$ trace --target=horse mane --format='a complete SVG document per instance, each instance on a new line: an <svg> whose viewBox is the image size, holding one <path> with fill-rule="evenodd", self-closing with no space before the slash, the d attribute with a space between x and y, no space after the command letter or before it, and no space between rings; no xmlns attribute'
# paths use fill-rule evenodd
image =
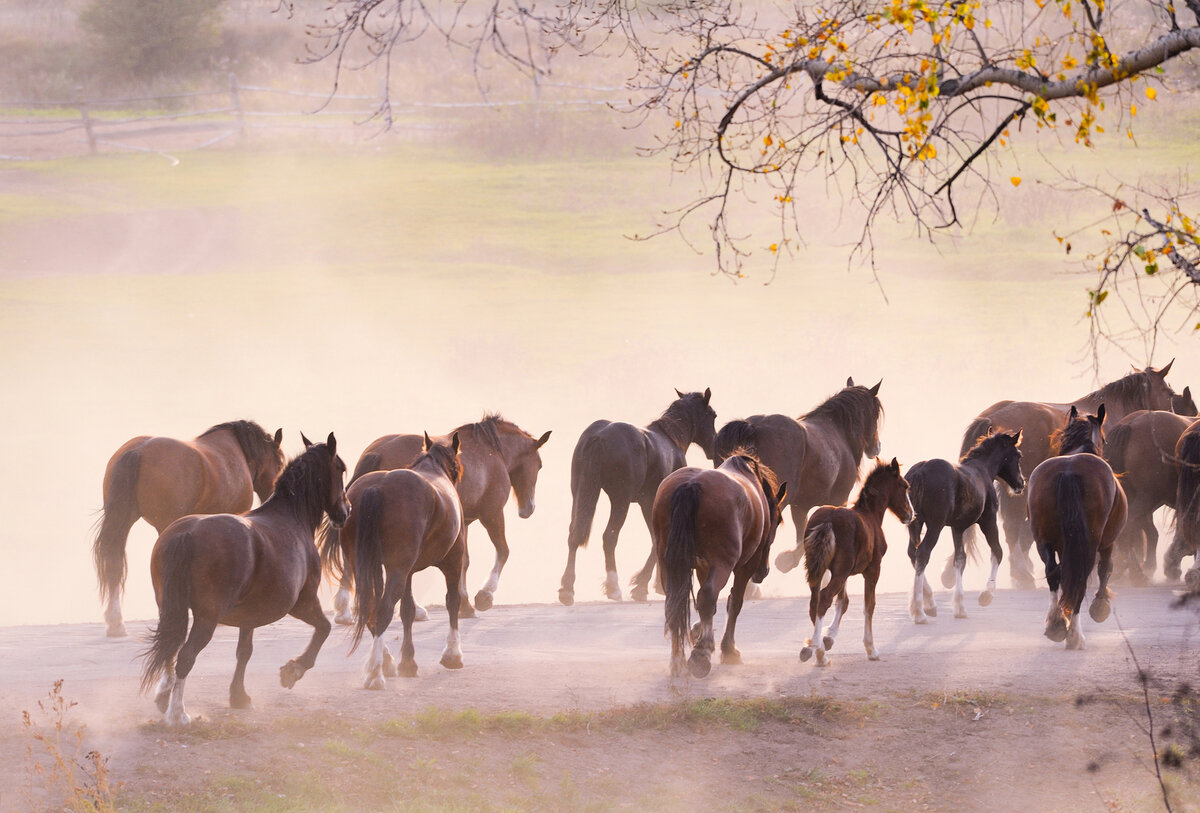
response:
<svg viewBox="0 0 1200 813"><path fill-rule="evenodd" d="M728 422L720 429L715 438L714 443L715 452L722 457L727 457L733 454L742 454L754 457L757 453L756 443L757 435L756 428L747 421L738 419Z"/></svg>
<svg viewBox="0 0 1200 813"><path fill-rule="evenodd" d="M506 420L499 412L490 412L485 414L479 422L463 424L448 434L452 436L455 432L470 433L479 438L499 453L501 450L501 442L497 428L510 429L522 435L530 436L510 421Z"/></svg>
<svg viewBox="0 0 1200 813"><path fill-rule="evenodd" d="M1111 405L1118 405L1122 413L1151 408L1147 396L1153 383L1150 377L1156 374L1147 368L1147 370L1132 372L1117 380L1109 383L1083 397L1080 401L1092 399ZM1176 395L1164 381L1163 384L1172 395Z"/></svg>
<svg viewBox="0 0 1200 813"><path fill-rule="evenodd" d="M281 462L282 452L275 446L273 437L254 421L244 420L236 420L214 425L198 436L202 438L215 433L227 430L233 433L252 471L259 471L267 464L273 462Z"/></svg>
<svg viewBox="0 0 1200 813"><path fill-rule="evenodd" d="M661 432L679 447L686 449L695 434L696 424L696 404L704 408L703 394L697 393L687 393L671 403L660 417L649 424L648 428Z"/></svg>
<svg viewBox="0 0 1200 813"><path fill-rule="evenodd" d="M1092 442L1091 433L1091 423L1085 415L1070 422L1063 428L1054 431L1050 437L1051 452L1053 456L1063 455L1063 449L1098 454L1101 453Z"/></svg>
<svg viewBox="0 0 1200 813"><path fill-rule="evenodd" d="M998 432L981 437L959 461L964 463L970 460L985 458L991 454L994 448L1002 443L1001 438L1005 437L1004 433Z"/></svg>
<svg viewBox="0 0 1200 813"><path fill-rule="evenodd" d="M867 477L854 504L854 508L868 510L877 506L880 500L885 498L878 483L890 475L890 464L879 462Z"/></svg>
<svg viewBox="0 0 1200 813"><path fill-rule="evenodd" d="M322 442L311 446L298 456L290 461L276 480L274 492L257 511L262 511L275 503L286 504L298 520L310 522L315 528L323 516L331 484L328 446Z"/></svg>
<svg viewBox="0 0 1200 813"><path fill-rule="evenodd" d="M883 417L883 406L867 387L859 386L848 386L829 398L824 402L800 418L801 421L820 419L829 420L841 429L846 436L862 443L857 449L859 457L864 452L866 440L876 432L879 420Z"/></svg>
<svg viewBox="0 0 1200 813"><path fill-rule="evenodd" d="M734 448L721 465L724 466L732 462L734 467L743 475L758 480L760 477L766 481L772 492L767 496L770 501L778 490L778 480L776 475L770 467L760 461L753 449L742 447Z"/></svg>
<svg viewBox="0 0 1200 813"><path fill-rule="evenodd" d="M457 485L461 479L462 473L461 465L457 454L452 453L449 445L441 442L435 442L414 461L408 468L415 469L424 461L429 460L436 466L442 469L453 483Z"/></svg>

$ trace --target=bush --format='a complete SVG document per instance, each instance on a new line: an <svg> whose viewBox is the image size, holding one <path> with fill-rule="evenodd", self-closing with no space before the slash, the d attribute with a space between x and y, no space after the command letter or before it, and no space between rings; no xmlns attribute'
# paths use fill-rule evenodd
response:
<svg viewBox="0 0 1200 813"><path fill-rule="evenodd" d="M90 0L79 16L79 26L88 36L101 62L108 68L142 79L153 79L159 76L185 74L204 66L212 57L221 41L220 8L225 0Z"/></svg>

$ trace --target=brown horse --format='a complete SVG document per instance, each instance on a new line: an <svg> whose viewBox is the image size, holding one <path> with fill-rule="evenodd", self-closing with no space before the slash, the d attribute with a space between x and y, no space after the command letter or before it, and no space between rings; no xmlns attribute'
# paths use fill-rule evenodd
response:
<svg viewBox="0 0 1200 813"><path fill-rule="evenodd" d="M1190 391L1190 386L1186 386L1182 393L1172 396L1171 411L1176 414L1181 416L1194 418L1200 414L1200 410L1194 400Z"/></svg>
<svg viewBox="0 0 1200 813"><path fill-rule="evenodd" d="M734 629L750 579L760 582L767 574L769 549L780 520L780 504L786 494L786 484L776 486L774 475L751 456L736 453L714 470L689 467L677 470L662 481L654 501L650 525L657 564L664 583L666 630L671 638L671 676L685 673L684 641L689 635L693 569L701 585L694 598L700 620L693 634L694 647L687 665L695 678L709 674L714 646L713 619L719 594L732 573L734 580L728 600L726 625L721 644L721 663L741 663L740 655L734 643Z"/></svg>
<svg viewBox="0 0 1200 813"><path fill-rule="evenodd" d="M461 572L465 565L466 523L456 486L464 475L457 432L447 444L424 438L422 455L409 468L366 473L352 484L348 493L353 509L340 537L346 569L355 575L356 613L352 652L366 629L370 629L374 641L364 667L364 689L382 689L388 676L416 677L417 671L411 634L416 609L412 588L413 573L434 566L444 573L450 631L440 663L447 668L462 668L458 628ZM400 601L403 636L398 670L384 644L383 635L393 619L396 602Z"/></svg>
<svg viewBox="0 0 1200 813"><path fill-rule="evenodd" d="M829 504L844 505L857 479L863 455L875 458L880 452L879 426L883 411L878 396L881 382L869 388L855 385L849 377L846 387L797 420L782 414L758 415L727 423L717 435L714 460L718 462L737 448L749 449L782 480L790 484L788 500L796 530L796 548L779 553L775 563L782 573L799 565L808 514L813 507Z"/></svg>
<svg viewBox="0 0 1200 813"><path fill-rule="evenodd" d="M1128 501L1128 521L1117 538L1113 578L1125 575L1135 584L1146 585L1156 569L1158 534L1153 515L1158 508L1165 506L1175 509L1179 475L1175 451L1178 440L1194 419L1159 410L1139 410L1126 416L1108 432L1104 444L1104 457L1120 480Z"/></svg>
<svg viewBox="0 0 1200 813"><path fill-rule="evenodd" d="M676 389L677 398L660 417L643 429L620 421L597 420L585 429L573 451L571 471L572 510L568 536L568 556L559 591L559 601L568 607L574 603L575 563L578 549L587 544L601 489L607 494L610 504L610 514L603 536L606 576L603 588L608 599L621 601L622 595L616 567L615 548L631 504L637 501L648 527L658 487L667 475L686 464L685 452L693 442L712 460L716 412L710 407L711 389L684 394ZM645 601L656 558L652 548L644 567L632 580L632 599Z"/></svg>
<svg viewBox="0 0 1200 813"><path fill-rule="evenodd" d="M1182 559L1189 554L1194 557L1193 564L1186 576L1186 585L1191 592L1200 591L1200 497L1200 419L1190 424L1180 437L1175 447L1175 458L1179 467L1176 507L1176 525L1174 538L1164 558L1164 575L1173 580L1180 577Z"/></svg>
<svg viewBox="0 0 1200 813"><path fill-rule="evenodd" d="M199 652L207 645L218 624L238 627L237 662L230 690L230 705L237 709L251 706L243 684L246 666L251 654L254 629L290 615L315 627L305 652L279 669L281 685L289 689L314 665L316 656L331 627L316 595L321 582L320 558L314 543L314 532L326 514L335 525L345 521L351 509L344 490L345 466L336 453L336 438L331 432L325 444L313 444L304 438L306 451L290 462L276 481L274 493L262 506L244 515L225 514L184 517L169 525L153 546L151 572L160 618L146 653L142 679L143 692L159 679L156 702L168 725L185 725L190 721L184 707L184 685ZM193 616L189 635L188 612Z"/></svg>
<svg viewBox="0 0 1200 813"><path fill-rule="evenodd" d="M964 433L960 456L965 454L982 437L993 431L1023 431L1022 454L1022 470L1027 479L1035 467L1051 456L1050 436L1063 426L1072 405L1081 411L1095 411L1102 402L1107 408L1109 421L1113 424L1138 409L1170 410L1177 395L1164 380L1174 361L1158 370L1151 368L1131 373L1069 403L1050 403L1019 401L1000 401L981 412ZM1009 549L1010 576L1018 589L1034 589L1034 575L1029 550L1033 540L1027 518L1027 496L1000 495L1000 507L1005 536ZM941 577L945 587L953 585L953 563L950 559Z"/></svg>
<svg viewBox="0 0 1200 813"><path fill-rule="evenodd" d="M140 436L125 442L109 460L103 480L103 511L92 549L109 637L126 635L121 609L121 598L127 573L126 544L129 531L140 516L161 533L174 521L188 514L243 513L251 508L255 493L263 503L271 495L274 482L284 465L284 456L281 450L282 430L277 430L273 438L254 422L241 420L215 425L190 442L166 437Z"/></svg>
<svg viewBox="0 0 1200 813"><path fill-rule="evenodd" d="M1046 619L1045 636L1058 643L1066 639L1068 649L1083 649L1085 641L1078 616L1092 569L1098 569L1099 587L1088 612L1097 624L1109 617L1111 594L1107 587L1111 572L1113 545L1126 520L1128 501L1109 464L1102 457L1105 405L1099 405L1096 415L1080 415L1075 406L1070 408L1065 428L1054 435L1055 455L1039 464L1029 476L1027 492L1033 537L1044 566L1052 601Z"/></svg>
<svg viewBox="0 0 1200 813"><path fill-rule="evenodd" d="M464 473L457 487L467 525L477 520L483 525L496 551L495 564L487 581L475 596L475 607L483 611L491 608L502 570L510 554L505 532L504 511L510 492L516 497L520 519L529 518L534 513L536 483L542 464L539 450L550 439L550 430L537 439L498 414L487 414L480 422L463 425L433 440L446 443L453 433L460 437ZM423 436L419 434L392 434L375 439L362 453L351 478L350 486L366 473L410 467L423 453ZM343 571L337 558L340 551L336 529L322 529L321 548L327 571L333 574L341 572L340 585L335 598L335 623L352 624L354 619L350 606L350 572ZM459 615L472 618L475 614L467 594L465 578L468 558L464 564Z"/></svg>
<svg viewBox="0 0 1200 813"><path fill-rule="evenodd" d="M890 464L877 459L875 468L867 477L852 508L829 506L820 507L810 517L803 542L807 581L811 591L810 618L814 625L813 633L800 651L800 661L806 661L816 653L816 666L828 666L826 652L833 647L844 613L850 604L845 584L850 576L863 574L865 582L864 597L865 619L864 643L869 661L880 659L873 640L873 613L876 601L875 591L887 545L882 526L883 515L889 510L906 525L913 520L914 512L909 496L909 484L901 475L899 463L894 457ZM824 618L836 597L837 603L834 619L828 630L822 633ZM821 586L828 573L828 582Z"/></svg>

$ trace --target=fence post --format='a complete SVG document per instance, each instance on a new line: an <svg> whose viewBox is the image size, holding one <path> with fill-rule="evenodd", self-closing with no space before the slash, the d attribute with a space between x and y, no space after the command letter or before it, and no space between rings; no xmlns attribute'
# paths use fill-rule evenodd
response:
<svg viewBox="0 0 1200 813"><path fill-rule="evenodd" d="M244 112L240 97L239 87L236 74L230 73L229 77L231 101L232 106L234 110L238 128L239 138L244 139L245 133L245 121Z"/></svg>
<svg viewBox="0 0 1200 813"><path fill-rule="evenodd" d="M77 91L81 99L78 104L90 152L93 154L97 153L97 144L92 124L88 102L82 99L82 87L78 87Z"/></svg>

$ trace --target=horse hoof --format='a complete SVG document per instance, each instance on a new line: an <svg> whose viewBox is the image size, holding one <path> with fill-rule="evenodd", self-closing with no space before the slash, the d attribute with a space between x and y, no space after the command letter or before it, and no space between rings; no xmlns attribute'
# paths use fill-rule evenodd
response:
<svg viewBox="0 0 1200 813"><path fill-rule="evenodd" d="M735 649L730 651L722 651L721 656L721 663L728 665L741 665L743 662L739 651Z"/></svg>
<svg viewBox="0 0 1200 813"><path fill-rule="evenodd" d="M936 606L927 606L925 609L926 616L935 617L938 615L938 610Z"/></svg>
<svg viewBox="0 0 1200 813"><path fill-rule="evenodd" d="M486 611L492 608L494 603L492 594L480 590L476 595L474 601L475 609L481 611Z"/></svg>
<svg viewBox="0 0 1200 813"><path fill-rule="evenodd" d="M833 648L835 641L835 639L829 636L823 636L822 641L824 649L827 651Z"/></svg>
<svg viewBox="0 0 1200 813"><path fill-rule="evenodd" d="M1093 621L1097 623L1103 623L1109 616L1111 608L1110 602L1106 599L1097 599L1091 603L1089 610L1089 614Z"/></svg>
<svg viewBox="0 0 1200 813"><path fill-rule="evenodd" d="M799 564L799 554L793 550L791 551L784 551L779 554L775 561L776 568L782 573L786 573L794 569Z"/></svg>
<svg viewBox="0 0 1200 813"><path fill-rule="evenodd" d="M1184 582L1189 591L1195 591L1200 590L1200 569L1192 568L1194 569L1189 570L1184 577Z"/></svg>
<svg viewBox="0 0 1200 813"><path fill-rule="evenodd" d="M979 605L985 607L991 605L993 598L993 593L990 591L984 591L979 595L978 600Z"/></svg>
<svg viewBox="0 0 1200 813"><path fill-rule="evenodd" d="M364 679L363 688L367 690L381 690L385 687L386 683L385 677L382 675L377 675Z"/></svg>
<svg viewBox="0 0 1200 813"><path fill-rule="evenodd" d="M1067 634L1067 630L1065 624L1058 624L1054 625L1048 625L1044 631L1044 635L1053 642L1058 643L1066 640Z"/></svg>
<svg viewBox="0 0 1200 813"><path fill-rule="evenodd" d="M252 702L250 697L247 694L243 693L240 695L231 695L230 700L230 707L236 709L252 709Z"/></svg>
<svg viewBox="0 0 1200 813"><path fill-rule="evenodd" d="M295 684L303 675L306 670L302 668L294 661L290 661L280 668L280 682L283 687L289 689L293 688Z"/></svg>
<svg viewBox="0 0 1200 813"><path fill-rule="evenodd" d="M711 661L709 657L702 655L698 655L694 650L692 656L689 658L688 665L690 673L694 678L704 678L711 672Z"/></svg>
<svg viewBox="0 0 1200 813"><path fill-rule="evenodd" d="M446 653L448 654L443 654L440 660L440 664L447 669L459 669L463 668L462 655Z"/></svg>
<svg viewBox="0 0 1200 813"><path fill-rule="evenodd" d="M806 646L801 649L799 654L799 658L801 662L807 662L813 655L814 649L810 646Z"/></svg>
<svg viewBox="0 0 1200 813"><path fill-rule="evenodd" d="M190 716L185 712L181 712L178 716L174 717L169 716L165 718L165 722L168 727L184 727L189 725L191 721Z"/></svg>
<svg viewBox="0 0 1200 813"><path fill-rule="evenodd" d="M106 636L112 638L127 637L127 629L123 622L119 622L117 625L108 625L106 632Z"/></svg>
<svg viewBox="0 0 1200 813"><path fill-rule="evenodd" d="M170 690L156 696L154 701L156 706L160 712L165 714L169 705Z"/></svg>
<svg viewBox="0 0 1200 813"><path fill-rule="evenodd" d="M573 606L574 602L574 594L573 590L560 589L558 595L560 603L566 606Z"/></svg>
<svg viewBox="0 0 1200 813"><path fill-rule="evenodd" d="M925 614L914 616L914 623L918 625L926 625L929 623L929 619Z"/></svg>
<svg viewBox="0 0 1200 813"><path fill-rule="evenodd" d="M471 618L475 618L477 614L474 607L468 601L461 601L458 612L458 616L460 619ZM425 619L420 620L427 620L427 615Z"/></svg>
<svg viewBox="0 0 1200 813"><path fill-rule="evenodd" d="M636 602L643 603L648 602L648 589L643 586L633 587L630 596L631 600Z"/></svg>
<svg viewBox="0 0 1200 813"><path fill-rule="evenodd" d="M1072 638L1067 640L1066 645L1066 649L1069 651L1080 651L1085 648L1083 638Z"/></svg>
<svg viewBox="0 0 1200 813"><path fill-rule="evenodd" d="M823 656L818 656L818 657L815 665L819 667L827 667L831 664L831 659Z"/></svg>
<svg viewBox="0 0 1200 813"><path fill-rule="evenodd" d="M956 610L953 616L957 619L968 619L968 614L963 610Z"/></svg>
<svg viewBox="0 0 1200 813"><path fill-rule="evenodd" d="M336 613L333 619L334 623L339 625L346 626L352 625L356 622L353 613L346 611Z"/></svg>
<svg viewBox="0 0 1200 813"><path fill-rule="evenodd" d="M878 652L868 652L868 661L879 661L880 659Z"/></svg>
<svg viewBox="0 0 1200 813"><path fill-rule="evenodd" d="M951 567L943 571L941 575L941 582L944 589L953 589L956 584L956 573L952 566Z"/></svg>
<svg viewBox="0 0 1200 813"><path fill-rule="evenodd" d="M418 667L414 660L409 662L401 662L396 669L396 677L415 678L418 673Z"/></svg>
<svg viewBox="0 0 1200 813"><path fill-rule="evenodd" d="M1182 569L1181 565L1165 564L1163 574L1165 578L1170 581L1175 581L1180 579L1182 575Z"/></svg>

